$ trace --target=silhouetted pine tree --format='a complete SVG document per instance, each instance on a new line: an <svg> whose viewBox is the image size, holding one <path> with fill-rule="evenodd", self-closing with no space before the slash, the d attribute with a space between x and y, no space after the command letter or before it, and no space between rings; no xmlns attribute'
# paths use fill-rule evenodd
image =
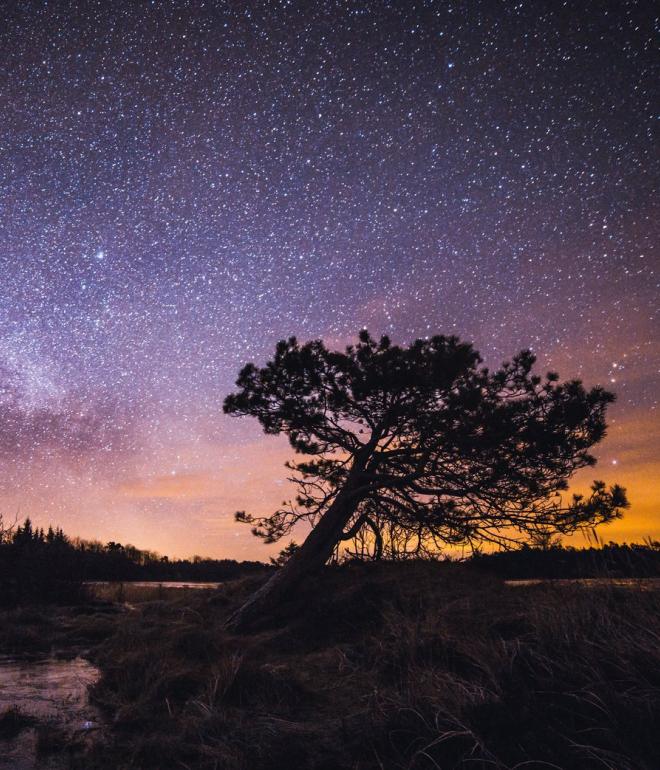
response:
<svg viewBox="0 0 660 770"><path fill-rule="evenodd" d="M321 340L300 345L295 338L277 343L274 358L262 368L248 363L237 379L238 391L225 399L225 413L255 416L267 434L286 434L294 450L306 459L289 465L299 489L297 499L269 516L256 518L239 511L236 519L253 524L253 533L271 543L283 538L300 521L313 526L305 542L230 621L235 628L255 619L307 574L325 564L340 543L371 529L375 542L382 546L383 526L392 526L409 534L408 549L420 554L451 544L512 546L536 534L568 533L615 519L627 504L624 489L595 482L590 495L563 501L558 493L567 488L567 480L577 469L596 463L588 450L605 436L605 411L615 396L598 387L587 391L577 379L559 385L557 374L549 373L545 379L532 373L534 355L524 350L494 373L480 366L482 360L472 346L453 337L435 336L399 348L384 336L378 342L363 330L359 343L342 353L328 350Z"/></svg>

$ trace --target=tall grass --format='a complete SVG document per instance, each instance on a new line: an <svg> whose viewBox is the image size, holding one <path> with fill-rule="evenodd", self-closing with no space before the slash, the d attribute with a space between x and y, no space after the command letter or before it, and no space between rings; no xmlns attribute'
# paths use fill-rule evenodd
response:
<svg viewBox="0 0 660 770"><path fill-rule="evenodd" d="M539 585L512 589L457 564L406 563L334 568L306 584L302 593L250 635L229 635L221 629L226 614L254 587L254 579L228 584L213 595L143 604L100 649L98 660L104 674L94 698L111 713L115 727L111 739L85 759L88 767L272 770L278 768L423 770L434 768L540 768L641 770L660 767L654 720L660 703L658 594L628 586Z"/></svg>

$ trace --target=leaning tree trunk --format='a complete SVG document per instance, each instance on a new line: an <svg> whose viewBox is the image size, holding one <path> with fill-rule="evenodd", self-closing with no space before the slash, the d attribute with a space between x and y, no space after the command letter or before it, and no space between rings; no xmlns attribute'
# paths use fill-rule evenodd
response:
<svg viewBox="0 0 660 770"><path fill-rule="evenodd" d="M302 578L319 569L328 561L345 528L354 513L361 498L357 488L360 484L360 475L365 463L357 460L349 473L344 486L321 519L308 536L300 548L295 551L282 568L278 569L267 582L256 591L227 621L227 627L232 630L239 630L247 628L273 607L287 594L294 589Z"/></svg>

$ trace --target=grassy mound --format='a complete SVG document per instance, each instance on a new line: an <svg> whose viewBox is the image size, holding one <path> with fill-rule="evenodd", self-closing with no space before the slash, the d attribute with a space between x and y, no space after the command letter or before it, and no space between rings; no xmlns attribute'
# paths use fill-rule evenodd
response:
<svg viewBox="0 0 660 770"><path fill-rule="evenodd" d="M537 585L513 588L457 564L407 563L335 567L305 584L298 595L252 634L234 635L222 630L225 617L259 583L256 577L228 584L214 594L145 604L120 623L117 632L96 649L103 676L93 695L114 722L110 737L85 759L86 768L187 768L241 770L307 769L496 768L530 767L646 769L660 766L654 721L660 701L658 594L634 588Z"/></svg>

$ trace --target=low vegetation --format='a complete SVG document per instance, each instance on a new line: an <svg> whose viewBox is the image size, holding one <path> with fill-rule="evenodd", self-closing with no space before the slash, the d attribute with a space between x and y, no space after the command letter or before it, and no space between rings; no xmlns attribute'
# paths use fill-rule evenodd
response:
<svg viewBox="0 0 660 770"><path fill-rule="evenodd" d="M103 674L91 697L106 715L108 729L81 737L13 709L0 713L0 741L12 739L23 730L34 730L37 755L63 755L73 770L159 770L176 767L204 770L341 770L431 770L462 767L501 768L531 767L645 769L660 766L653 721L660 705L659 593L652 581L618 584L605 580L588 584L555 582L509 587L503 579L552 577L657 578L660 574L660 547L650 542L578 550L554 546L479 556L463 563L410 560L366 563L350 562L326 568L247 632L229 632L226 621L269 576L265 569L211 590L174 591L163 586L121 583L70 593L54 602L26 602L0 611L0 655L31 657L84 655L97 663Z"/></svg>
<svg viewBox="0 0 660 770"><path fill-rule="evenodd" d="M660 704L658 593L630 587L545 584L511 588L491 576L459 563L408 562L335 567L306 582L299 593L248 635L225 631L225 620L263 578L248 578L230 583L211 595L146 603L123 619L116 632L97 647L94 655L104 674L92 695L107 713L113 728L85 759L87 768L186 768L239 770L385 768L530 767L646 769L660 766L654 719Z"/></svg>
<svg viewBox="0 0 660 770"><path fill-rule="evenodd" d="M69 657L86 653L115 632L117 622L128 613L120 606L105 602L87 601L74 606L64 607L56 605L32 605L0 611L0 655L27 658L42 658L51 654Z"/></svg>

